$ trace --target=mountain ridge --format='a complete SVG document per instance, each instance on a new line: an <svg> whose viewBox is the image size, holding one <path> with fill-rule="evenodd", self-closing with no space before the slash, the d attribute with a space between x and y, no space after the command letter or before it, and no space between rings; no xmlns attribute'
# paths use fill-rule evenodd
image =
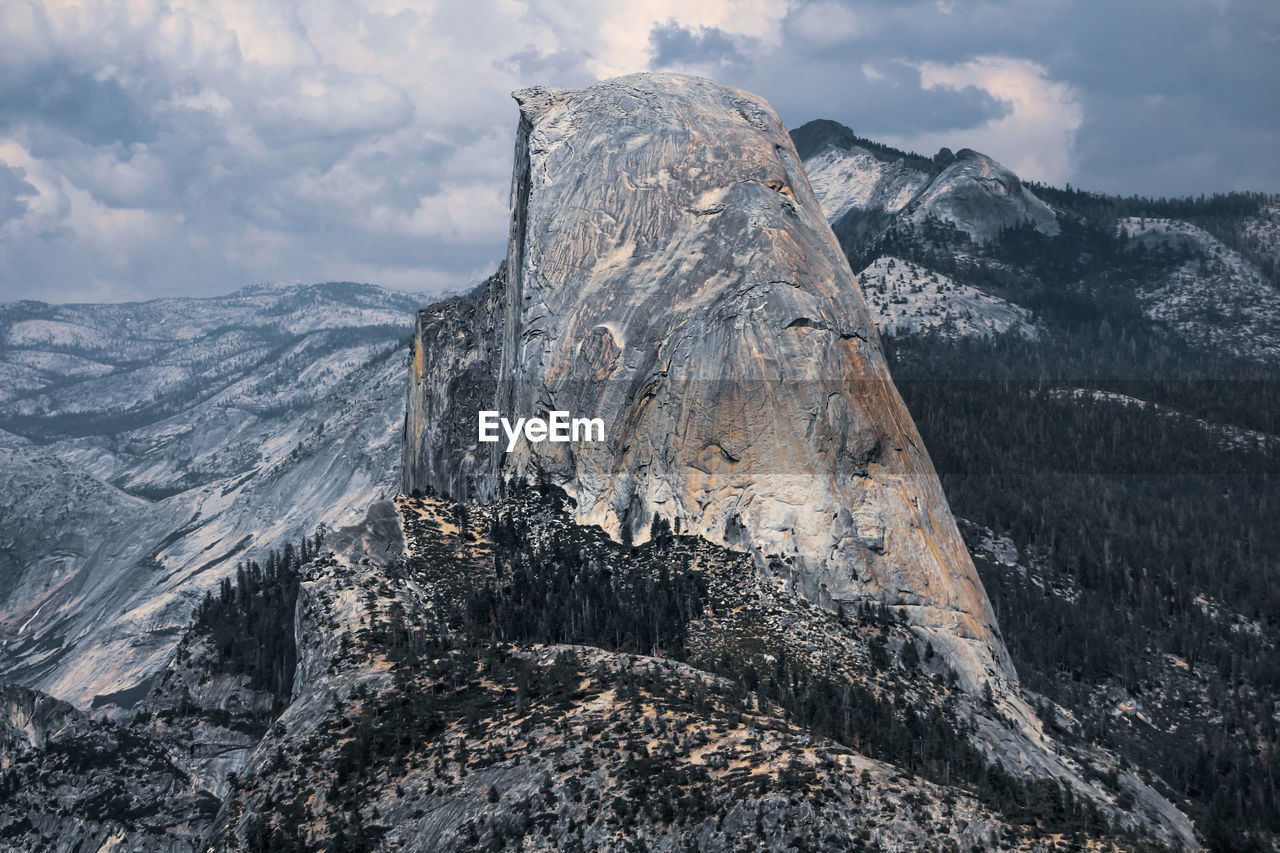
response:
<svg viewBox="0 0 1280 853"><path fill-rule="evenodd" d="M1266 720L1248 716L1266 705L1267 686L1216 682L1214 652L1169 646L1151 621L1137 622L1155 644L1151 664L1136 663L1117 638L1118 670L1107 682L1088 672L1098 657L1075 601L1105 605L1092 585L1100 577L1123 585L1106 597L1148 620L1151 597L1133 605L1134 587L1165 582L1121 553L1108 528L1091 528L1103 563L1086 562L1094 542L1081 536L1070 544L1090 572L1075 578L1054 561L1041 540L1029 539L1015 484L1009 516L991 512L964 478L973 457L1003 477L1003 469L982 454L993 443L1023 465L1016 438L1004 433L1023 422L1009 417L1011 401L1042 408L1059 420L1076 415L1070 441L1055 449L1068 462L1046 475L1058 479L1102 419L1107 436L1137 426L1141 444L1159 444L1169 429L1233 429L1231 417L1209 417L1190 396L1170 402L1146 389L1123 394L1088 374L1042 388L1015 386L986 413L990 395L945 398L951 409L920 391L920 371L932 378L968 369L980 349L1015 361L1077 343L1052 304L1030 299L1010 273L1027 274L1024 257L1065 245L1075 251L1074 217L1088 218L1074 208L1056 210L1065 232L994 227L988 244L927 220L899 221L893 248L853 274L889 347L895 377L943 472L949 498L974 511L975 522L961 522L985 587L1015 626L1019 671L1036 689L1025 694L1051 747L1027 747L1025 721L1001 720L1010 710L998 690L990 706L979 695L950 693L939 651L906 625L850 606L822 610L787 588L783 573L757 578L753 556L696 543L685 529L672 534L658 517L633 519L629 544L580 525L572 497L536 481L530 490L497 487L484 478L497 460L450 456L472 424L447 422L449 415L498 393L491 343L509 306L506 267L470 295L443 300L418 316L409 409L428 411L414 442L435 448L435 458L404 478L405 496L395 507L381 504L355 527L334 534L330 546L300 568L302 592L291 623L274 626L302 648L292 692L279 701L223 668L221 650L190 626L189 613L235 563L259 557L263 548L311 531L324 508L345 506L346 520L396 489L397 457L413 460L411 442L393 443L410 425L401 420L404 351L395 348L408 326L344 326L312 337L299 350L247 338L210 339L231 358L248 350L272 364L281 354L296 353L291 374L253 367L194 372L185 381L209 389L197 404L124 431L129 440L64 436L39 447L0 425L0 444L13 449L0 477L47 477L40 482L75 485L107 496L76 499L122 508L100 526L108 533L124 521L146 549L124 561L131 572L150 555L165 578L196 568L190 584L164 589L163 614L139 634L137 622L117 623L115 631L88 635L108 653L70 676L45 680L36 667L50 648L58 648L70 632L44 614L39 598L15 587L29 601L18 622L29 621L31 634L15 636L29 645L4 648L6 672L94 706L95 720L14 687L0 696L0 765L9 762L0 846L69 845L126 836L140 849L190 850L216 844L252 850L255 844L381 837L462 848L516 840L551 850L587 838L606 845L642 836L660 850L694 840L724 848L765 831L786 842L832 843L802 829L816 809L823 830L892 847L946 838L967 845L1050 849L1034 827L1039 809L1095 846L1135 850L1146 839L1195 847L1197 833L1224 850L1249 842L1202 799L1204 779L1156 754L1154 726L1166 725L1196 761L1238 762L1234 752L1209 752L1204 732L1230 734L1241 748L1266 753ZM661 579L659 563L680 575L683 558L707 561L721 581L713 607L682 628L683 652L668 644L621 652L595 636L591 643L532 640L555 607L523 609L498 580L553 582L567 572L586 585L600 565L565 564L564 543L590 540L583 548L617 577ZM1197 225L1195 232L1153 218L1133 225L1148 235L1152 288L1195 294L1205 268L1233 287L1240 261L1258 268L1258 287L1268 286L1259 260L1274 246L1269 207L1245 230L1249 252ZM942 783L931 751L915 765L911 753L871 735L897 731L888 720L959 708L933 726L938 737L958 720L974 744L995 746L1005 770L1021 781L1052 782L995 801L974 795L976 781ZM1225 647L1228 661L1252 662L1248 680L1263 666L1274 636L1266 617L1242 607L1230 586L1192 599L1194 611L1180 616L1211 640L1218 631L1239 644ZM830 679L838 661L855 674L841 689L883 690L889 711L854 749L806 714L805 696L820 710L840 707ZM222 402L243 428L204 430L222 434L205 456L210 465L184 481L168 468L177 452L150 471L144 462L156 448L190 448L169 432L218 423L206 416ZM41 359L68 355L55 345L60 330L23 329L15 346L0 308L0 357L14 370L55 371ZM443 722L414 746L386 723L417 696L449 697L418 719ZM1176 334L1178 321L1209 330L1200 334L1204 349L1237 347L1194 301L1170 321L1133 314ZM0 523L0 540L30 552L44 533L67 523L55 510L31 514L32 531ZM308 383L322 372L306 373L313 353L336 374L319 399L275 394L273 381ZM591 365L626 351L625 325L611 321L586 347ZM118 777L115 771L63 763L67 749L117 758L146 772ZM145 596L124 603L110 595L56 604L73 623L80 610L146 606ZM55 417L69 396L38 389L25 400L27 418ZM841 334L840 321L807 309L791 335ZM1259 791L1229 777L1220 789L1231 803L1261 810ZM943 416L978 409L985 442L970 441ZM572 97L561 90L537 96L528 133ZM332 318L300 309L283 321L305 338ZM85 411L98 418L129 406L125 389L92 401ZM61 556L50 551L5 572L31 581ZM1141 353L1142 339L1089 338L1087 349ZM802 194L794 179L760 195L783 211ZM1224 710L1215 729L1181 713L1184 701ZM1036 618L1067 639L1066 651L1041 647ZM338 339L348 329L381 336L386 346L362 347ZM161 500L126 494L113 480L136 490L185 487ZM150 583L152 574L85 576L105 589L123 577ZM66 362L92 387L99 362ZM620 725L605 733L592 708L612 708ZM76 803L89 825L75 816L47 811L48 802ZM670 736L680 726L702 731L708 743ZM618 788L619 801L591 800L590 789ZM32 706L56 711L49 726L33 722ZM841 235L843 253L856 258L869 250ZM706 801L724 810L721 823L702 819ZM636 778L675 780L670 788L633 785ZM1268 445L1225 448L1263 459ZM486 497L478 509L439 496ZM1042 515L1054 513L1053 495L1035 496ZM312 486L328 481L352 486L320 495ZM1256 320L1263 335L1272 317L1264 300ZM643 750L627 741L627 727L649 739ZM1214 492L1194 506L1240 500ZM502 544L511 531L524 531L525 546ZM750 101L739 104L748 125L759 118ZM252 461L230 452L238 443L259 454ZM756 675L744 707L737 685ZM617 610L639 609L635 598L614 602ZM0 411L13 412L15 397L0 396ZM872 530L863 537L866 547L884 543ZM739 761L761 771L740 779ZM1165 537L1178 535L1176 522L1162 522ZM495 639L496 626L524 635ZM457 669L433 668L436 660L458 661ZM398 311L398 296L374 311ZM1027 435L1050 434L1031 420ZM562 752L540 752L539 738ZM736 446L716 451L741 460ZM165 391L179 401L182 383Z"/></svg>
<svg viewBox="0 0 1280 853"><path fill-rule="evenodd" d="M0 541L7 542L6 588L10 593L0 631L0 671L88 708L96 697L127 696L163 665L200 594L234 571L236 562L281 540L311 532L319 522L347 523L364 503L396 489L399 428L403 420L400 347L418 298L381 289L351 292L325 285L203 300L160 300L126 306L73 307L44 305L0 312L0 362L11 365L78 353L107 369L85 369L67 379L55 370L8 371L27 384L0 394L0 427L16 429L40 440L0 464L0 478L26 481L38 499L0 521ZM133 507L125 514L96 513L90 500L78 522L58 495L78 481L99 483L108 504ZM32 320L82 329L74 337L32 333ZM40 581L56 565L60 586ZM38 533L21 533L24 518ZM42 529L55 535L44 543Z"/></svg>
<svg viewBox="0 0 1280 853"><path fill-rule="evenodd" d="M1118 278L1146 275L1134 291L1148 320L1187 342L1227 356L1274 361L1280 313L1275 294L1280 285L1280 204L1275 197L1252 193L1229 193L1208 198L1164 199L1128 198L1025 182L987 156L966 148L955 154L945 148L931 160L871 143L834 121L809 122L791 132L806 149L805 166L830 223L857 272L884 255L926 267L926 276L942 274L1004 303L1017 289L988 290L986 280L1012 283L1018 276L1063 276L1062 289L1075 289L1079 273L1102 264L1094 274ZM889 327L918 322L897 307L890 299L881 314ZM1029 252L1037 251L1060 262L1056 273L1045 265L1023 273ZM1211 275L1225 304L1219 309L1201 281ZM912 293L930 290L923 278L906 285ZM1166 221L1161 240L1145 222ZM1013 297L1014 306L1036 310L1036 306ZM1127 255L1131 258L1118 264L1104 258ZM1163 278L1150 278L1156 269L1167 270ZM931 317L948 311L941 303Z"/></svg>
<svg viewBox="0 0 1280 853"><path fill-rule="evenodd" d="M1271 782L1280 681L1269 662L1280 639L1272 590L1280 543L1271 535L1277 461L1269 439L1280 422L1274 343L1279 327L1280 204L1266 193L1233 193L1179 200L1124 197L1028 184L1027 188L1053 208L1060 233L1047 235L1027 222L984 242L947 223L830 205L825 211L876 307L893 374L929 446L989 594L1025 686L1050 698L1130 761L1164 781L1163 793L1196 822L1198 836L1212 850L1270 849L1280 835L1280 805ZM832 148L805 163L813 170L856 169L856 159ZM1036 337L996 325L1010 311L1023 312Z"/></svg>

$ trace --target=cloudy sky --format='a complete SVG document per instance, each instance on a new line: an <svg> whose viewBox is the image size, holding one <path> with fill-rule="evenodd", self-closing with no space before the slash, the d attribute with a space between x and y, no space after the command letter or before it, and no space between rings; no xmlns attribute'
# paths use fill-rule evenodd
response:
<svg viewBox="0 0 1280 853"><path fill-rule="evenodd" d="M351 0L3 0L0 4L0 299L114 300L227 293L251 282L354 280L431 293L465 286L490 271L503 253L515 109L509 91L535 82L571 87L638 70L667 69L703 74L765 95L792 127L818 116L840 120L860 134L932 155L941 145L982 149L1027 178L1112 192L1175 195L1238 189L1280 191L1280 5L1271 0L968 3L963 0L652 0L479 0L400 3Z"/></svg>

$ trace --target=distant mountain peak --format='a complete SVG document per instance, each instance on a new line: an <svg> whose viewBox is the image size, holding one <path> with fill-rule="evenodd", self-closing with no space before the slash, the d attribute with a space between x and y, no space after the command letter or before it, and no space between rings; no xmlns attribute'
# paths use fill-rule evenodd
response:
<svg viewBox="0 0 1280 853"><path fill-rule="evenodd" d="M300 282L282 282L268 281L248 284L228 295L233 296L248 296L272 294L291 292L301 289L305 286Z"/></svg>
<svg viewBox="0 0 1280 853"><path fill-rule="evenodd" d="M1024 186L1016 174L989 156L966 147L957 152L954 161L941 170L908 205L907 214L917 221L932 217L954 225L978 242L990 242L1005 228L1029 225L1045 235L1056 235L1060 230L1054 210Z"/></svg>
<svg viewBox="0 0 1280 853"><path fill-rule="evenodd" d="M830 120L814 120L790 132L828 221L846 246L874 238L898 218L920 223L930 218L953 225L977 242L990 242L1003 228L1029 225L1046 235L1058 233L1055 211L1024 186L1018 176L990 156L966 147L954 152L944 147L932 158L905 152L855 135L849 128Z"/></svg>

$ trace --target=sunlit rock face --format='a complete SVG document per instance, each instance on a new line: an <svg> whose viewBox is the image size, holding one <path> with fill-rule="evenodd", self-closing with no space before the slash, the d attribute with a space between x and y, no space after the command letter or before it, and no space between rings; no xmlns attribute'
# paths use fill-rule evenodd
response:
<svg viewBox="0 0 1280 853"><path fill-rule="evenodd" d="M694 77L641 73L577 91L536 88L515 93L521 109L513 184L511 237L504 281L459 302L455 308L502 342L493 354L453 320L420 315L410 387L405 487L424 483L464 497L485 498L513 477L561 484L576 500L579 520L643 542L655 515L706 539L757 554L761 570L825 606L868 598L894 605L949 659L968 689L1014 676L991 610L919 436L888 374L875 327L781 121L765 101L751 94ZM493 407L512 419L561 410L606 421L604 443L520 443L508 454L477 447L473 406L427 399L443 364L482 364L497 372ZM421 435L432 431L444 441L428 448Z"/></svg>

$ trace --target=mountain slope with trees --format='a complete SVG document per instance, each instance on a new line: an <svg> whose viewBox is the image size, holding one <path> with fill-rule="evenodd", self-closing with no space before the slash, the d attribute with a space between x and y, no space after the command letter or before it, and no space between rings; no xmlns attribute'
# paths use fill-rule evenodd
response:
<svg viewBox="0 0 1280 853"><path fill-rule="evenodd" d="M1116 750L1188 812L1213 850L1272 849L1280 837L1280 799L1274 766L1280 703L1276 647L1280 639L1280 544L1274 519L1280 496L1280 361L1273 343L1280 328L1280 222L1276 198L1250 192L1184 199L1125 198L1027 183L1027 188L1054 209L1060 231L1050 235L1028 223L1006 228L985 244L944 222L888 218L879 231L842 242L856 270L895 258L919 270L917 277L942 276L1029 312L1041 334L949 334L906 316L882 331L894 377L939 470L1024 684L1071 712L1091 738ZM890 151L905 164L921 160Z"/></svg>

